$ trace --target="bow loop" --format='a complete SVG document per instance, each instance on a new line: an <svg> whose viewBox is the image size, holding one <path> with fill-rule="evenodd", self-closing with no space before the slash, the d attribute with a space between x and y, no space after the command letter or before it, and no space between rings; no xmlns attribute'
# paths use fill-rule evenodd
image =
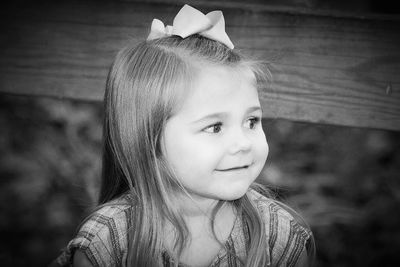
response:
<svg viewBox="0 0 400 267"><path fill-rule="evenodd" d="M150 40L160 38L165 36L166 34L166 27L165 27L163 22L157 19L153 19L149 36L148 36L147 40Z"/></svg>
<svg viewBox="0 0 400 267"><path fill-rule="evenodd" d="M212 11L206 15L212 22L212 27L206 31L202 32L202 35L210 39L212 39L220 42L226 44L229 48L233 49L234 45L233 45L225 31L225 23L223 15L221 11Z"/></svg>
<svg viewBox="0 0 400 267"><path fill-rule="evenodd" d="M196 9L191 7L189 5L185 5L178 13L174 19L173 24L174 29L172 34L180 36L183 38L185 38L195 33L199 33L206 30L212 26L210 20L202 13Z"/></svg>
<svg viewBox="0 0 400 267"><path fill-rule="evenodd" d="M234 46L225 31L225 23L223 15L221 11L213 11L205 15L198 10L188 5L184 5L175 17L173 21L173 26L164 26L164 23L157 19L153 19L150 33L147 40L151 40L172 35L176 35L185 38L194 34L199 34L210 39L220 42L224 44L232 50Z"/></svg>

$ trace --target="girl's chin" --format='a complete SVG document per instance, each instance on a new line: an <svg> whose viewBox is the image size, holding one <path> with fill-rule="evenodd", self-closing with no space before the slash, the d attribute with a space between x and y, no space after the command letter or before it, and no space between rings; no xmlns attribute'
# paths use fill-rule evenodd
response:
<svg viewBox="0 0 400 267"><path fill-rule="evenodd" d="M242 188L238 188L229 192L227 192L225 193L220 195L220 199L222 200L231 201L236 200L244 196L248 190L250 188L248 187L244 187Z"/></svg>

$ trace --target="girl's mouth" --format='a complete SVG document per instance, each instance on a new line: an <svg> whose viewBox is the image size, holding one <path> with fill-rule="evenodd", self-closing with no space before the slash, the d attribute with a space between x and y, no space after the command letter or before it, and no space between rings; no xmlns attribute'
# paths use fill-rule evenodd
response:
<svg viewBox="0 0 400 267"><path fill-rule="evenodd" d="M232 171L247 169L249 169L247 168L251 165L245 165L243 166L235 167L224 169L217 169L217 171L225 172Z"/></svg>

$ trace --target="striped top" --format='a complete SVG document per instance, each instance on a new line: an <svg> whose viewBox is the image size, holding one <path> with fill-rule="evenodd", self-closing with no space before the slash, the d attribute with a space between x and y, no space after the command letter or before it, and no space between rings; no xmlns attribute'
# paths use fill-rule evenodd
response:
<svg viewBox="0 0 400 267"><path fill-rule="evenodd" d="M73 256L74 252L79 249L86 255L93 266L127 266L127 234L128 218L131 218L132 208L123 197L114 200L107 205L94 212L82 226L77 234L68 244L61 254L56 260L56 265L65 267L72 266ZM312 234L309 229L305 227L299 222L285 209L275 201L260 194L253 190L248 191L249 198L255 203L265 224L266 234L268 240L269 262L269 266L295 266L302 252L306 250ZM239 259L246 259L246 245L249 239L247 229L244 225L243 218L239 214L234 224L232 231L225 244L226 248L234 252L234 255L227 253L225 249L221 250L211 263L210 267L230 267L243 266ZM173 266L173 260L166 251L161 256L164 267ZM185 267L187 266L179 263L179 266Z"/></svg>

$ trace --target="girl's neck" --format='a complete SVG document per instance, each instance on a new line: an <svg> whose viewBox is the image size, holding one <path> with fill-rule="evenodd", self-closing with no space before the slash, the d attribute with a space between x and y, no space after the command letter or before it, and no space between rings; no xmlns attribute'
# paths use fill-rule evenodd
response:
<svg viewBox="0 0 400 267"><path fill-rule="evenodd" d="M194 255L203 255L200 257L206 257L201 261L211 261L221 249L221 245L225 243L233 229L237 214L235 207L229 202L224 202L214 217L212 215L214 209L218 202L218 200L201 200L193 198L189 200L178 202L180 210L189 232L189 241L183 249L181 256L179 261L190 263L196 262L201 258L198 258ZM176 256L177 251L174 251L174 247L177 229L167 221L165 227L164 232L165 236L163 241L165 249L172 255ZM213 219L213 223L210 222Z"/></svg>
<svg viewBox="0 0 400 267"><path fill-rule="evenodd" d="M213 211L217 204L218 204L219 200L201 197L194 195L188 196L184 194L179 197L175 199L175 203L184 219L190 220L194 219L205 218L211 218Z"/></svg>

